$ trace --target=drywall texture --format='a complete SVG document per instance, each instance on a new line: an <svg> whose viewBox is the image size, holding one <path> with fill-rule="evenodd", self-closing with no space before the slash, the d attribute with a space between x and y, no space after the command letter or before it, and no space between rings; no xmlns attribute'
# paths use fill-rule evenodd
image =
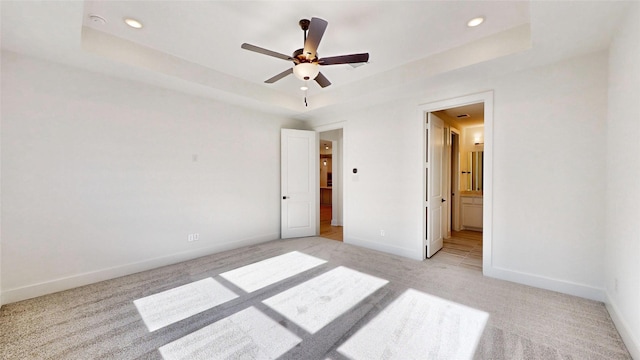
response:
<svg viewBox="0 0 640 360"><path fill-rule="evenodd" d="M607 61L605 52L580 57L498 78L494 83L495 93L494 134L494 203L493 264L497 267L558 280L574 285L589 287L600 290L604 287L602 251L605 213L603 206L593 206L604 202L605 175L601 170L605 165L605 156L601 145L605 140L607 73Z"/></svg>
<svg viewBox="0 0 640 360"><path fill-rule="evenodd" d="M636 3L631 8L613 40L609 56L609 82L607 128L607 172L606 208L607 212L605 239L605 256L607 303L618 328L634 358L640 358L640 261L640 226L638 220L640 216L640 126L640 110L638 103L640 96L640 4Z"/></svg>
<svg viewBox="0 0 640 360"><path fill-rule="evenodd" d="M421 260L422 254L421 246L423 209L421 200L423 196L422 140L423 124L417 116L416 106L402 101L381 104L347 116L347 129L344 142L345 150L345 190L344 197L345 217L344 237L346 242Z"/></svg>
<svg viewBox="0 0 640 360"><path fill-rule="evenodd" d="M279 238L280 209L279 136L281 127L296 127L297 122L162 89L101 75L11 53L2 53L2 240L2 290L6 300L11 301L79 285L229 248ZM199 241L188 242L188 234L199 233Z"/></svg>
<svg viewBox="0 0 640 360"><path fill-rule="evenodd" d="M501 277L593 298L602 298L604 284L602 252L604 245L604 207L595 205L604 202L605 175L601 170L606 164L601 145L604 141L607 88L607 53L599 52L529 69L488 77L510 59L471 67L435 78L421 85L415 97L376 104L363 111L334 115L326 119L347 121L347 131L345 135L346 172L345 197L345 241L409 257L419 257L422 250L422 153L423 135L418 105L494 89L493 138L493 195L492 269L510 275ZM350 171L354 168L359 169L356 175Z"/></svg>

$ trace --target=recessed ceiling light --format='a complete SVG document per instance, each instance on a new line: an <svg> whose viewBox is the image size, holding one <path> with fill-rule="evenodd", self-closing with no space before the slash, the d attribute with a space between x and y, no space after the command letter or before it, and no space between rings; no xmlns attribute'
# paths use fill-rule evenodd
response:
<svg viewBox="0 0 640 360"><path fill-rule="evenodd" d="M468 21L467 24L468 27L475 27L483 23L485 19L484 17L477 17Z"/></svg>
<svg viewBox="0 0 640 360"><path fill-rule="evenodd" d="M132 18L124 18L124 22L129 26L136 29L141 29L143 26L141 22Z"/></svg>

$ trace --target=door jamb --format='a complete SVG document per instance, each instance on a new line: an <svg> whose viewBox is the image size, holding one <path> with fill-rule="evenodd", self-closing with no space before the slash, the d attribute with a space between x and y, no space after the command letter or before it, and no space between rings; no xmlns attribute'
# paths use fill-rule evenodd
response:
<svg viewBox="0 0 640 360"><path fill-rule="evenodd" d="M460 139L461 135L460 131L454 128L451 128L450 136L451 138L451 151L453 151L453 133L457 136L458 143L456 147L457 152L456 154L458 159L454 162L452 157L450 157L450 174L456 174L456 180L453 178L450 179L450 192L455 195L450 194L451 198L449 214L448 215L451 220L449 230L449 235L452 231L456 231L459 229L460 215L460 198L459 194L460 178Z"/></svg>
<svg viewBox="0 0 640 360"><path fill-rule="evenodd" d="M478 103L484 103L484 154L483 187L483 274L486 275L492 271L492 262L493 218L492 214L493 204L493 121L494 93L492 89L484 92L453 98L428 103L419 105L419 114L418 121L422 124L427 113L467 105ZM422 223L422 236L419 242L420 246L416 250L421 252L423 260L426 259L424 247L424 243L426 236L426 219L422 200L426 195L426 189L423 185L422 196L417 197L423 210ZM423 180L425 176L422 164L421 169Z"/></svg>
<svg viewBox="0 0 640 360"><path fill-rule="evenodd" d="M347 225L348 221L348 212L347 205L348 201L346 200L348 192L348 187L346 179L347 159L347 121L341 121L312 127L312 128L318 135L323 132L342 129L342 146L341 150L342 162L342 168L340 172L341 177L340 181L342 188L342 222L341 226L343 227L343 243L349 243L348 229ZM317 221L319 230L320 218L319 211ZM316 179L316 183L319 183L319 172Z"/></svg>

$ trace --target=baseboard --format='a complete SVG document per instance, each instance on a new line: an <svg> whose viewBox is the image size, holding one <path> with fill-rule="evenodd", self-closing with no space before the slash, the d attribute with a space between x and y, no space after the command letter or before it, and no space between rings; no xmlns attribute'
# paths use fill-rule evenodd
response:
<svg viewBox="0 0 640 360"><path fill-rule="evenodd" d="M640 360L640 337L632 332L629 326L621 315L608 293L607 292L606 297L605 305L616 328L633 359Z"/></svg>
<svg viewBox="0 0 640 360"><path fill-rule="evenodd" d="M135 273L177 263L220 252L273 240L279 238L281 234L272 234L263 236L221 243L208 247L191 250L160 257L145 260L138 262L126 264L52 280L40 283L17 288L9 289L2 292L2 304L7 304L78 287Z"/></svg>
<svg viewBox="0 0 640 360"><path fill-rule="evenodd" d="M331 226L343 226L343 225L340 221L333 219L331 221Z"/></svg>
<svg viewBox="0 0 640 360"><path fill-rule="evenodd" d="M605 302L605 293L604 289L594 287L582 284L556 279L516 271L502 268L483 266L483 274L486 276L549 290L602 302Z"/></svg>
<svg viewBox="0 0 640 360"><path fill-rule="evenodd" d="M387 253L404 257L416 260L422 261L422 253L414 249L410 249L387 245L360 239L348 237L350 238L345 237L343 241L344 243L348 244L362 247Z"/></svg>

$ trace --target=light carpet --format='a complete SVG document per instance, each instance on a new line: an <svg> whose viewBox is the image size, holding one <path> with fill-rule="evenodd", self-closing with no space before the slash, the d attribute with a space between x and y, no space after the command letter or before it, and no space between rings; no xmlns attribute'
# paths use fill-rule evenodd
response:
<svg viewBox="0 0 640 360"><path fill-rule="evenodd" d="M395 359L399 360L412 359L471 359L482 334L488 318L487 313L410 289L401 295L378 315L338 348L339 353L351 359Z"/></svg>
<svg viewBox="0 0 640 360"><path fill-rule="evenodd" d="M355 306L389 282L386 280L365 274L340 266L301 284L267 299L262 302L284 316L308 332L313 334Z"/></svg>
<svg viewBox="0 0 640 360"><path fill-rule="evenodd" d="M204 311L231 300L238 297L236 294L210 277L205 279L181 286L139 299L133 301L147 327L151 332L171 324L185 319Z"/></svg>
<svg viewBox="0 0 640 360"><path fill-rule="evenodd" d="M228 317L194 332L182 338L163 346L159 350L165 360L200 360L223 359L275 359L300 343L301 339L258 310L254 307L250 307Z"/></svg>
<svg viewBox="0 0 640 360"><path fill-rule="evenodd" d="M0 359L158 359L199 357L214 358L344 359L364 357L369 358L467 356L473 351L473 359L631 359L602 303L540 289L484 277L479 271L430 260L420 262L353 246L331 240L313 238L278 240L203 257L189 261L4 306L0 310ZM171 290L209 278L237 296L175 322L165 324L151 332L134 301L159 294L170 294ZM325 262L248 292L220 274L288 254L292 252L304 254ZM317 279L336 274L337 268L353 275L350 281L381 280L362 287L370 289L342 297L345 302L351 301L325 320L316 315L306 320L300 315L309 305L320 306L322 301L341 298L339 293L332 294L330 299L318 293L305 299L302 289L315 282L312 290L325 288ZM452 354L452 343L470 350L478 340L476 349ZM403 329L414 329L407 333L421 333L416 338L401 336ZM482 332L482 313L490 314ZM411 352L402 352L403 343L412 346ZM426 344L414 345L415 338L424 339ZM350 286L346 282L341 286L346 292ZM265 348L264 342L279 343ZM294 302L301 307L292 313ZM439 310L431 313L426 308Z"/></svg>
<svg viewBox="0 0 640 360"><path fill-rule="evenodd" d="M296 251L288 253L267 259L220 274L220 276L231 282L246 292L252 292L273 284L301 273L326 262L327 261Z"/></svg>

